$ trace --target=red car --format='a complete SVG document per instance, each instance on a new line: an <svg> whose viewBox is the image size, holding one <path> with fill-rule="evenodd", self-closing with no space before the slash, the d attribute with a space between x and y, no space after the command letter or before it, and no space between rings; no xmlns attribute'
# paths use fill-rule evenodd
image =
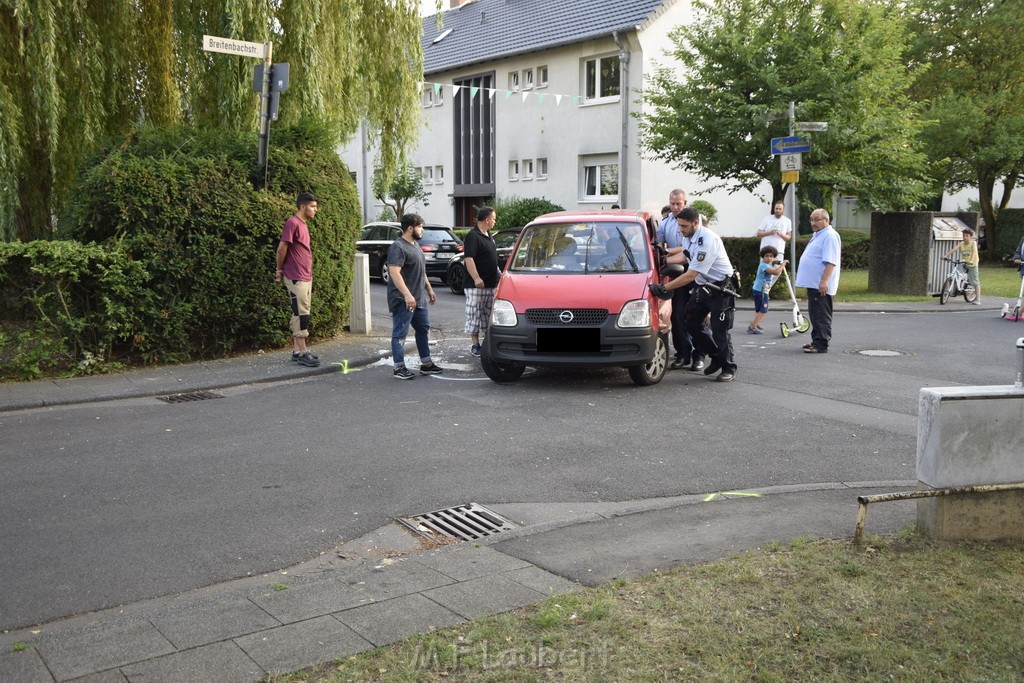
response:
<svg viewBox="0 0 1024 683"><path fill-rule="evenodd" d="M539 216L522 231L499 282L490 324L482 348L482 367L489 378L500 383L520 379L526 367L624 367L637 385L652 385L662 380L668 366L668 317L671 305L651 295L648 285L662 281L659 252L652 246L647 214L628 210L560 212Z"/></svg>

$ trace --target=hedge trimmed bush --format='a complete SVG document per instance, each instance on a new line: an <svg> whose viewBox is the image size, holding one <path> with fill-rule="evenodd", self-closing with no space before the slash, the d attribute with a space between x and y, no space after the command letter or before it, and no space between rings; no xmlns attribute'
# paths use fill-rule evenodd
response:
<svg viewBox="0 0 1024 683"><path fill-rule="evenodd" d="M112 359L139 326L138 312L152 304L153 294L141 287L149 278L142 264L129 259L123 251L74 241L34 241L27 243L0 243L0 320L4 320L4 332L0 332L0 376L33 379L49 371L70 369L88 374L109 366Z"/></svg>
<svg viewBox="0 0 1024 683"><path fill-rule="evenodd" d="M493 231L516 227L523 227L540 215L564 210L564 208L544 198L497 197L489 205L496 210L497 217Z"/></svg>
<svg viewBox="0 0 1024 683"><path fill-rule="evenodd" d="M741 275L741 290L744 297L752 297L752 286L760 261L759 255L761 238L753 237L724 237L723 241L733 266ZM839 231L842 240L841 269L853 269L866 268L868 264L870 238L864 231L844 229ZM807 244L810 240L810 236L798 236L796 238L797 264ZM790 259L790 248L787 243L786 254L781 258ZM788 292L781 292L778 297L788 296Z"/></svg>
<svg viewBox="0 0 1024 683"><path fill-rule="evenodd" d="M1024 234L1024 209L1013 209L1007 208L999 212L998 219L998 237L996 245L996 257L1001 259L1012 255Z"/></svg>
<svg viewBox="0 0 1024 683"><path fill-rule="evenodd" d="M283 286L273 281L274 256L283 223L295 210L295 196L303 190L315 193L321 209L310 225L314 264L314 292L310 334L327 338L342 328L348 317L353 249L360 229L358 199L349 173L333 149L333 138L325 131L308 128L276 131L269 151L269 183L262 192L263 170L255 165L256 135L178 129L142 129L124 144L104 150L85 171L68 213L60 222L61 235L84 242L95 242L141 265L146 275L134 313L135 328L128 337L130 354L144 361L179 361L279 345L288 338L288 296Z"/></svg>

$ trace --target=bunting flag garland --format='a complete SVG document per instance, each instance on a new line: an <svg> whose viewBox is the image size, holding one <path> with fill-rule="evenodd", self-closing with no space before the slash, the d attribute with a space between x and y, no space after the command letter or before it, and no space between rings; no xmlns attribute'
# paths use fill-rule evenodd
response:
<svg viewBox="0 0 1024 683"><path fill-rule="evenodd" d="M559 93L537 92L530 90L517 91L504 89L426 82L419 82L418 87L422 90L432 87L435 96L440 97L442 88L451 88L453 100L463 88L468 90L470 100L474 99L483 90L491 100L494 101L498 92L503 92L506 101L510 100L516 92L521 92L521 103L526 103L532 94L537 102L543 104L548 97L552 95L556 106L560 106L564 98L576 107L584 98L579 95L568 95Z"/></svg>

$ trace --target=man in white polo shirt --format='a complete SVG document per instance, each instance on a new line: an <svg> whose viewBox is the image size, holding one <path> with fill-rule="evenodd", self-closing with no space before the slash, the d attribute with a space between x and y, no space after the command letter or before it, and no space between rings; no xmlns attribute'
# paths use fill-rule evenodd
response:
<svg viewBox="0 0 1024 683"><path fill-rule="evenodd" d="M810 218L813 234L802 254L798 266L795 286L807 288L808 307L811 326L811 342L802 348L805 353L827 353L832 334L833 297L838 290L841 254L841 237L831 225L828 212L820 208L813 211Z"/></svg>
<svg viewBox="0 0 1024 683"><path fill-rule="evenodd" d="M781 258L785 257L786 247L792 236L792 221L784 215L785 206L783 201L779 200L774 203L772 213L763 219L757 231L756 236L761 238L759 250L766 246L773 246Z"/></svg>

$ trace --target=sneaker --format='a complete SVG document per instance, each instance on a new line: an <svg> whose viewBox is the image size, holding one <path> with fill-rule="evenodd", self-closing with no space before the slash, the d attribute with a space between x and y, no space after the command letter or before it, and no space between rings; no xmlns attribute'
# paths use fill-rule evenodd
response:
<svg viewBox="0 0 1024 683"><path fill-rule="evenodd" d="M705 366L705 362L701 360L695 360L687 369L691 371L698 371L703 370Z"/></svg>
<svg viewBox="0 0 1024 683"><path fill-rule="evenodd" d="M980 305L981 303L980 301L976 300L972 302L970 302L974 305Z"/></svg>
<svg viewBox="0 0 1024 683"><path fill-rule="evenodd" d="M431 364L427 365L421 365L419 369L420 374L425 375L430 375L439 374L443 372L443 368L432 362Z"/></svg>
<svg viewBox="0 0 1024 683"><path fill-rule="evenodd" d="M680 357L676 357L670 365L670 369L679 369L683 368L688 365L689 365L690 361Z"/></svg>
<svg viewBox="0 0 1024 683"><path fill-rule="evenodd" d="M291 360L297 362L298 362L300 357L304 355L309 357L315 360L320 360L319 356L308 350L304 352L297 352L293 351L291 355Z"/></svg>
<svg viewBox="0 0 1024 683"><path fill-rule="evenodd" d="M727 371L721 372L716 379L717 382L729 382L735 380L735 373Z"/></svg>
<svg viewBox="0 0 1024 683"><path fill-rule="evenodd" d="M298 357L293 359L301 365L308 367L317 367L321 365L319 358L307 351L307 352L298 355Z"/></svg>
<svg viewBox="0 0 1024 683"><path fill-rule="evenodd" d="M406 380L410 380L415 378L415 374L408 369L404 366L400 366L393 371L393 376L395 379Z"/></svg>
<svg viewBox="0 0 1024 683"><path fill-rule="evenodd" d="M471 354L476 357L481 357L481 344L473 344L471 347Z"/></svg>
<svg viewBox="0 0 1024 683"><path fill-rule="evenodd" d="M764 334L764 330L759 327L753 328L748 327L747 332L748 334L759 335Z"/></svg>

